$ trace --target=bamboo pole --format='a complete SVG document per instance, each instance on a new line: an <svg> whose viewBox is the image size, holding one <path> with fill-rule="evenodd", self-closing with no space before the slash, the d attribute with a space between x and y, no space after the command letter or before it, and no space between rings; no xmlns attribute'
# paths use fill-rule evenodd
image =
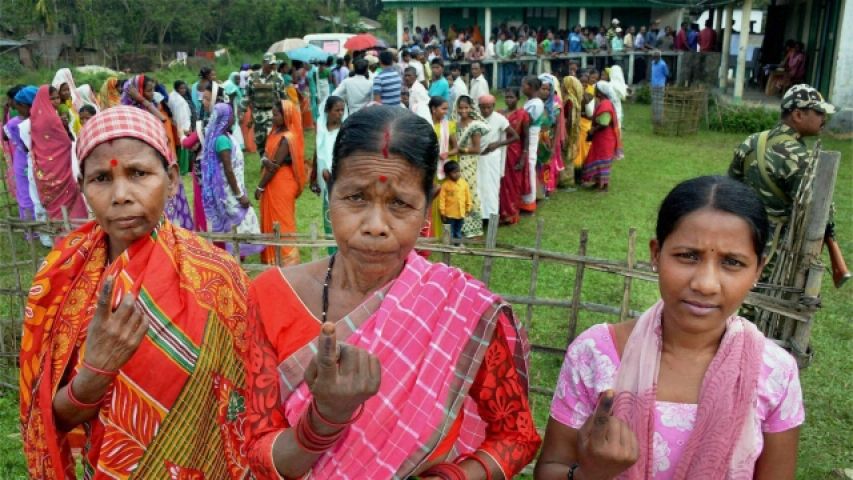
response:
<svg viewBox="0 0 853 480"><path fill-rule="evenodd" d="M318 228L316 222L312 222L309 229L311 241L315 243L318 239ZM311 247L311 255L312 261L317 261L320 257L319 252L317 247Z"/></svg>
<svg viewBox="0 0 853 480"><path fill-rule="evenodd" d="M497 242L497 237L499 222L498 215L492 214L489 220L486 238L485 247L489 249L495 249ZM495 257L488 256L484 258L481 277L481 281L488 287L490 284L490 280L492 272L492 268Z"/></svg>
<svg viewBox="0 0 853 480"><path fill-rule="evenodd" d="M33 275L38 270L39 266L39 261L35 246L36 239L39 235L34 227L28 225L26 228L30 254L33 271Z"/></svg>
<svg viewBox="0 0 853 480"><path fill-rule="evenodd" d="M797 270L795 284L805 285L804 301L811 302L819 297L823 273L823 265L821 261L821 253L840 161L840 152L824 152L820 153L816 167L813 192L811 201L806 212L805 237L799 253L802 262ZM807 355L814 316L810 316L808 321L797 324L791 338L791 348L797 357Z"/></svg>
<svg viewBox="0 0 853 480"><path fill-rule="evenodd" d="M528 293L528 297L531 302L535 299L540 261L538 253L535 253L532 262L532 268ZM535 244L535 251L538 252L541 247L542 238L544 227L544 220L540 217L537 221ZM533 304L529 303L527 307L525 319L525 327L529 329L532 325L533 309Z"/></svg>
<svg viewBox="0 0 853 480"><path fill-rule="evenodd" d="M628 318L628 312L630 308L630 304L632 280L630 276L625 276L623 282L623 295L620 312L620 322L625 322ZM628 249L627 262L629 271L633 270L635 262L636 252L636 236L637 232L635 228L630 228L628 238Z"/></svg>
<svg viewBox="0 0 853 480"><path fill-rule="evenodd" d="M234 239L232 245L232 254L236 261L237 261L238 265L242 264L242 261L240 253L240 244L238 240ZM237 227L236 225L232 227L232 234L237 235Z"/></svg>
<svg viewBox="0 0 853 480"><path fill-rule="evenodd" d="M273 225L273 237L275 241L280 241L281 237L281 230L280 223L274 220ZM274 254L275 262L276 266L281 267L282 265L282 253L280 247L276 247L274 250Z"/></svg>
<svg viewBox="0 0 853 480"><path fill-rule="evenodd" d="M582 293L582 288L584 277L585 263L579 263L575 268L575 281L572 294L570 315L569 319L567 345L568 345L575 339L579 315L580 301ZM588 231L585 229L580 232L578 252L578 256L585 257L587 248L588 238Z"/></svg>
<svg viewBox="0 0 853 480"><path fill-rule="evenodd" d="M451 232L449 224L444 224L442 230L441 244L446 247L450 247L451 243ZM452 258L451 257L451 250L445 250L442 255L442 262L449 266L451 265Z"/></svg>
<svg viewBox="0 0 853 480"><path fill-rule="evenodd" d="M63 220L63 228L66 234L72 230L69 214L69 212L66 206L62 206L61 209L62 216Z"/></svg>

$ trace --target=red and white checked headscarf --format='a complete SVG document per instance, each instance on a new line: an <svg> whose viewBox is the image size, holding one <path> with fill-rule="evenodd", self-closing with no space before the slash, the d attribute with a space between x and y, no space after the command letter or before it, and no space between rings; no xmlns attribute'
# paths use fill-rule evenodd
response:
<svg viewBox="0 0 853 480"><path fill-rule="evenodd" d="M99 113L86 123L79 133L76 148L78 163L81 167L85 160L97 146L105 142L123 138L133 138L144 142L165 157L169 166L177 161L169 146L164 125L152 114L136 107L126 106L117 106L105 110Z"/></svg>

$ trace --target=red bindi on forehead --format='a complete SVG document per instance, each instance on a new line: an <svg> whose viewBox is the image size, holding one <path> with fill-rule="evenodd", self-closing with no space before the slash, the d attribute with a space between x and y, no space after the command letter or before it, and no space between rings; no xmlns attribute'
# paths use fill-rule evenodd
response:
<svg viewBox="0 0 853 480"><path fill-rule="evenodd" d="M115 168L118 164L118 163L117 159L113 158L112 158L109 163L112 168Z"/></svg>

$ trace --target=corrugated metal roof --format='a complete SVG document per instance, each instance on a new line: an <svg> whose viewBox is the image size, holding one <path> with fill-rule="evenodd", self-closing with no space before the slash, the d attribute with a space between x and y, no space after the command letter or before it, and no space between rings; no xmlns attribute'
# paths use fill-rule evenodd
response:
<svg viewBox="0 0 853 480"><path fill-rule="evenodd" d="M715 0L711 1L705 0L535 0L527 2L521 2L517 0L382 0L385 6L391 8L420 7L436 7L457 8L461 7L482 8L488 7L495 8L563 7L576 8L584 7L595 8L620 7L633 8L674 8L725 3L725 0Z"/></svg>
<svg viewBox="0 0 853 480"><path fill-rule="evenodd" d="M26 41L20 41L9 39L0 39L0 47L20 47L28 44L32 42Z"/></svg>

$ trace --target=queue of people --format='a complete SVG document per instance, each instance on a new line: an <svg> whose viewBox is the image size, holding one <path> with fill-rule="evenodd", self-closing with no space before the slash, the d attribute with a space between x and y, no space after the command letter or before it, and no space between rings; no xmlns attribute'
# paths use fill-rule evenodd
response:
<svg viewBox="0 0 853 480"><path fill-rule="evenodd" d="M34 280L26 311L21 357L21 425L28 465L33 478L63 478L75 462L70 446L75 435L85 437L80 459L95 478L369 478L479 479L512 478L537 456L536 479L645 478L794 478L798 433L805 416L795 360L736 313L763 269L771 222L756 191L728 177L702 177L681 182L662 201L649 253L659 278L660 300L635 321L591 327L568 346L543 443L535 428L529 400L529 349L525 332L505 301L457 269L430 261L414 249L418 236L439 234L446 223L455 241L481 236L492 215L510 225L565 185L581 184L606 193L613 163L622 156L624 78L620 67L523 77L520 87L503 90L507 110L498 113L494 96L480 85L481 65L472 62L469 84L439 57L425 64L403 51L404 65L382 51L371 79L370 60L361 55L340 83L330 69L328 94L318 105L298 87L301 66L281 76L275 57L265 57L261 68L219 84L214 70L203 69L193 86L177 81L171 94L149 76L107 80L100 96L70 94L74 81L63 72L60 86L22 87L8 93L15 111L4 113L15 191L27 220L38 214L35 198L49 217L68 211L88 222L58 242ZM200 239L192 230L250 233L295 230L295 201L306 186L322 196L324 228L337 242L327 258L301 265L297 248L268 247L261 252L263 262L283 262L250 281L232 256L259 253L251 244L229 254ZM253 194L260 203L259 217L248 200L243 152L250 138L261 152L261 179ZM317 132L313 165L306 163L303 127L309 120ZM808 90L789 101L793 109L828 108ZM180 177L193 175L192 209Z"/></svg>
<svg viewBox="0 0 853 480"><path fill-rule="evenodd" d="M150 113L131 107L108 108L83 127L77 147L83 190L95 218L60 242L38 274L28 304L21 361L21 422L30 474L37 478L60 478L75 464L66 440L82 425L84 469L105 476L240 478L332 478L511 478L535 457L542 441L535 430L528 395L529 353L524 332L503 300L457 269L423 259L412 250L428 214L440 153L438 136L421 134L430 124L410 111L390 106L372 106L354 114L340 127L328 179L329 215L339 250L325 260L269 270L250 282L231 256L162 218L168 198L176 193L179 172L160 122ZM798 427L805 418L794 359L735 313L760 273L769 225L762 203L750 188L724 177L704 177L679 184L662 202L650 255L660 276L661 300L637 321L591 327L568 348L535 478L763 478L793 478ZM454 179L453 163L444 169Z"/></svg>
<svg viewBox="0 0 853 480"><path fill-rule="evenodd" d="M169 155L175 159L179 176L191 176L192 196L184 188L184 182L178 182L164 209L165 215L174 225L193 231L247 234L272 233L276 223L281 233L296 232L295 202L307 183L309 166L304 163L303 122L314 122L313 111L303 111L304 98L295 85L276 71L277 63L274 57L267 55L257 69L245 64L240 72L233 72L226 82L218 83L214 69L202 67L197 81L191 84L178 80L170 92L152 76L137 75L124 80L112 77L105 81L97 98L88 86L76 88L70 69L59 70L52 85L14 87L8 93L4 116L4 148L11 165L7 185L20 206L18 215L25 220L86 220L92 217L91 206L86 204L78 184L80 177L74 149L83 125L118 105L136 108L155 118L160 123L168 141ZM263 173L260 184L253 190L246 185L244 151L252 152L260 148ZM243 257L259 253L266 262L276 261L275 251L243 244L238 254ZM281 248L283 262L298 263L298 250ZM252 195L260 201L260 215L250 201Z"/></svg>

